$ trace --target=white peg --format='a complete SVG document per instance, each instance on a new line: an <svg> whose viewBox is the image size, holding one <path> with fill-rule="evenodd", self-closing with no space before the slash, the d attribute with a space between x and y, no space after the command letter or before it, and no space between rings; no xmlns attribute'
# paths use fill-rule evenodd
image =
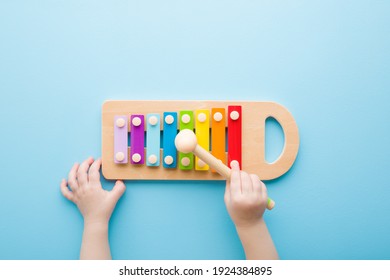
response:
<svg viewBox="0 0 390 280"><path fill-rule="evenodd" d="M198 121L202 123L206 121L207 117L205 113L199 113L197 117Z"/></svg>
<svg viewBox="0 0 390 280"><path fill-rule="evenodd" d="M167 115L165 118L165 122L168 124L172 124L174 121L174 117L171 115Z"/></svg>
<svg viewBox="0 0 390 280"><path fill-rule="evenodd" d="M122 128L125 124L125 119L121 118L118 118L116 121L116 126L120 128Z"/></svg>
<svg viewBox="0 0 390 280"><path fill-rule="evenodd" d="M191 118L189 114L186 114L182 115L181 119L184 124L188 124L191 120Z"/></svg>
<svg viewBox="0 0 390 280"><path fill-rule="evenodd" d="M123 152L117 152L115 156L115 159L120 162L124 160L125 156Z"/></svg>
<svg viewBox="0 0 390 280"><path fill-rule="evenodd" d="M156 116L153 116L149 117L148 121L151 126L155 126L158 122L158 120Z"/></svg>
<svg viewBox="0 0 390 280"><path fill-rule="evenodd" d="M181 160L181 164L186 167L190 165L190 158L188 157L183 157Z"/></svg>
<svg viewBox="0 0 390 280"><path fill-rule="evenodd" d="M230 118L233 120L238 120L238 119L240 116L239 112L237 111L232 111L230 114Z"/></svg>
<svg viewBox="0 0 390 280"><path fill-rule="evenodd" d="M164 159L165 164L170 165L173 163L173 157L171 156L166 156Z"/></svg>
<svg viewBox="0 0 390 280"><path fill-rule="evenodd" d="M137 153L136 153L132 155L132 161L136 163L140 162L141 160L141 155Z"/></svg>
<svg viewBox="0 0 390 280"><path fill-rule="evenodd" d="M216 112L213 117L216 122L220 122L222 120L223 116L220 112Z"/></svg>
<svg viewBox="0 0 390 280"><path fill-rule="evenodd" d="M141 123L141 119L138 117L134 117L132 120L132 124L135 126L139 126Z"/></svg>
<svg viewBox="0 0 390 280"><path fill-rule="evenodd" d="M156 164L157 162L157 156L153 154L148 157L148 162L151 164Z"/></svg>

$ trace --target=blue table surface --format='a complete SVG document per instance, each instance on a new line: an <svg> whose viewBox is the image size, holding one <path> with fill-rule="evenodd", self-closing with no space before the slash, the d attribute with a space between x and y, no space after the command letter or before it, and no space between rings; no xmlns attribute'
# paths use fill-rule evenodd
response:
<svg viewBox="0 0 390 280"><path fill-rule="evenodd" d="M274 210L264 215L281 259L390 259L390 186L388 179L390 164L390 35L390 1L91 1L62 1L0 1L0 189L0 259L77 259L79 253L83 222L76 207L61 196L59 189L60 180L65 177L74 162L101 155L101 106L105 100L240 100L275 101L289 108L298 125L301 139L299 155L293 167L285 176L267 183L269 194L278 204ZM112 217L109 231L112 254L115 259L244 259L244 253L223 201L224 182L128 181L126 195L120 200ZM270 119L267 123L267 159L271 161L277 158L283 146L283 134L277 122ZM104 189L112 189L113 182L103 180Z"/></svg>

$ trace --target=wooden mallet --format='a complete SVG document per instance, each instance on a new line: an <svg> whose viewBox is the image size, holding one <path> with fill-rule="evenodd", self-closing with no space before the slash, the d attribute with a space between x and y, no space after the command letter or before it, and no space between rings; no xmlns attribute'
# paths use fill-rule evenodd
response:
<svg viewBox="0 0 390 280"><path fill-rule="evenodd" d="M198 145L196 136L193 131L188 129L185 129L180 131L177 135L175 139L175 146L179 152L188 153L192 153L213 168L222 176L229 181L231 174L231 169L214 156L199 145ZM267 205L267 209L271 210L275 207L275 203L272 199L268 197Z"/></svg>

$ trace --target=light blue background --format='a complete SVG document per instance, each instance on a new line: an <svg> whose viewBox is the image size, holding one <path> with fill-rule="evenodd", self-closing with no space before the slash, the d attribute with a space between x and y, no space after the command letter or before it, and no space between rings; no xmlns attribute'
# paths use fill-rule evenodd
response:
<svg viewBox="0 0 390 280"><path fill-rule="evenodd" d="M295 117L300 130L301 143L299 155L291 171L280 179L268 183L269 193L277 202L276 210L266 213L267 224L282 259L390 259L390 185L388 179L390 164L390 109L390 1L75 1L0 1L0 173L0 259L78 259L82 230L82 219L76 207L61 196L58 185L74 163L90 156L99 157L101 148L101 106L106 99L241 100L275 101L287 107ZM111 221L110 240L113 257L117 259L243 259L244 254L223 202L224 183L159 181L155 182L128 182L126 194L119 203ZM277 139L267 149L269 158L276 158L282 142L282 136L277 124L270 122L268 140ZM104 187L110 189L114 183L104 181Z"/></svg>

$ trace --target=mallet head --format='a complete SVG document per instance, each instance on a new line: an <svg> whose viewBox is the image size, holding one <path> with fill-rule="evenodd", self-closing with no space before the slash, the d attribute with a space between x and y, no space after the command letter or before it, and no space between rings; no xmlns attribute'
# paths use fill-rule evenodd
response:
<svg viewBox="0 0 390 280"><path fill-rule="evenodd" d="M196 136L193 131L188 129L185 129L180 131L177 135L175 139L175 145L178 151L184 153L189 153L194 151L197 145L197 140Z"/></svg>

